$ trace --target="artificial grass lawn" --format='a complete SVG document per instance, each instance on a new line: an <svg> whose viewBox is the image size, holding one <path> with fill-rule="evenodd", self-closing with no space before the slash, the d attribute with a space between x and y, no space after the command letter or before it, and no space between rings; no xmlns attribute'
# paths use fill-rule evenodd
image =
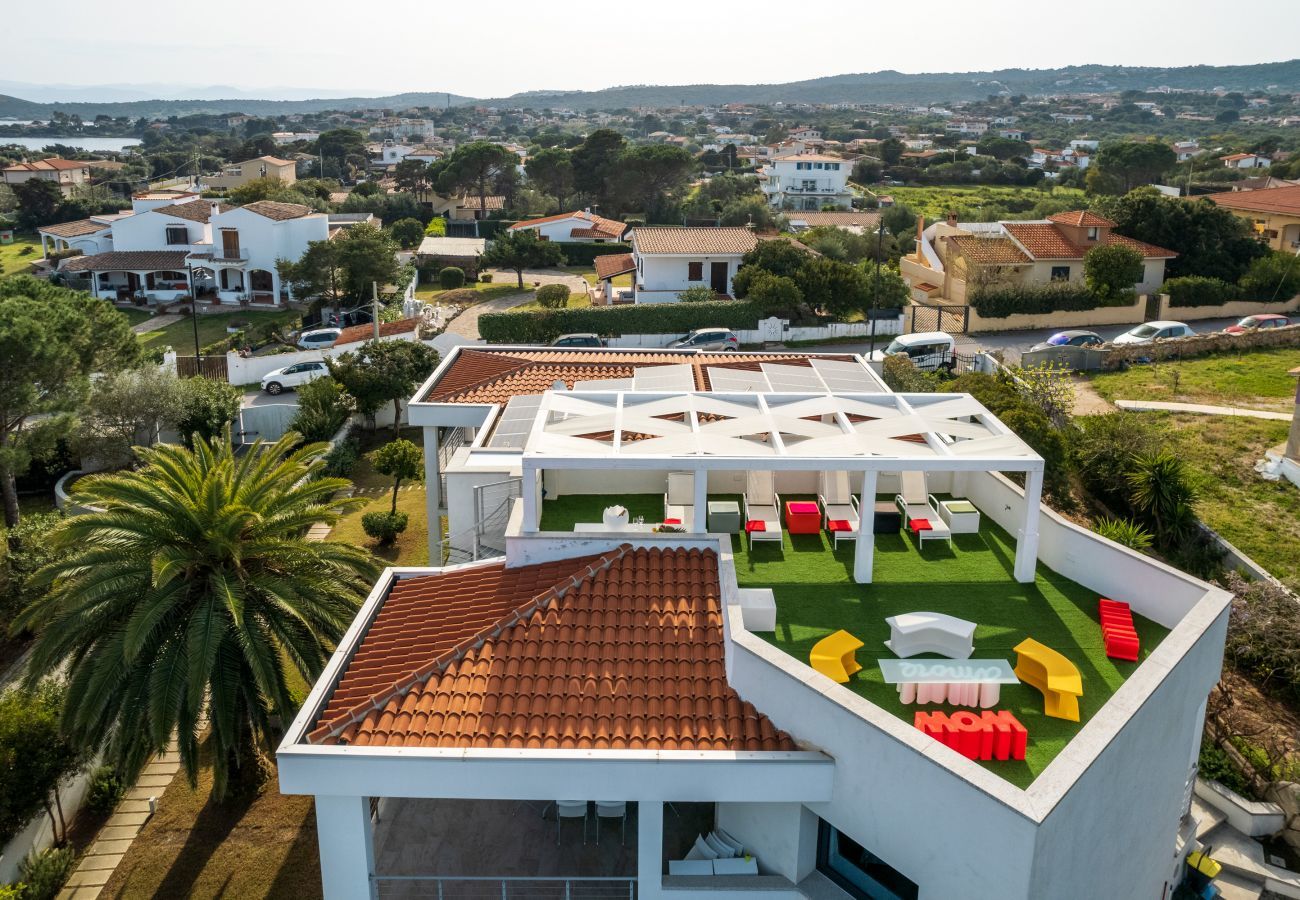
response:
<svg viewBox="0 0 1300 900"><path fill-rule="evenodd" d="M313 798L281 795L274 773L255 798L209 804L212 779L209 765L200 770L198 789L193 791L180 773L160 797L158 808L128 849L100 896L114 900L140 900L144 898L254 898L258 900L311 900L322 897Z"/></svg>
<svg viewBox="0 0 1300 900"><path fill-rule="evenodd" d="M233 309L228 313L201 313L198 317L198 339L200 347L206 353L224 344L230 336L226 330L228 323L235 318L251 322L254 326L270 321L287 326L301 319L301 313L293 310L262 311L242 309L238 310ZM189 315L160 329L138 335L142 346L148 349L171 347L180 355L192 355L194 351L194 326Z"/></svg>
<svg viewBox="0 0 1300 900"><path fill-rule="evenodd" d="M893 657L883 645L890 632L885 617L918 610L945 613L977 622L975 658L1016 659L1013 647L1028 636L1062 653L1079 668L1083 682L1079 724L1044 716L1042 694L1027 685L1002 685L1000 708L1010 710L1030 732L1025 761L983 761L982 766L1025 789L1138 666L1106 658L1095 610L1099 595L1039 565L1034 584L1019 584L1013 578L1015 540L985 517L980 534L954 536L952 545L929 541L922 552L911 535L876 535L873 584L860 586L852 581L854 546L847 543L836 553L827 535L784 535L781 547L762 541L751 552L747 537L733 536L734 562L740 587L771 587L777 603L777 631L758 635L806 664L811 646L835 630L846 630L865 642L857 657L863 668L845 687L910 723L917 709L956 711L959 707L902 705L895 686L884 684L874 659ZM625 495L617 497L565 496L543 503L542 530L569 530L576 521L600 521L603 508L617 501L648 522L662 518L662 495ZM1144 660L1168 632L1163 627L1134 614Z"/></svg>
<svg viewBox="0 0 1300 900"><path fill-rule="evenodd" d="M1296 380L1286 373L1300 364L1300 348L1270 348L1241 353L1225 353L1181 361L1167 361L1154 364L1133 366L1126 371L1097 374L1092 379L1092 384L1099 394L1108 400L1123 399L1165 400L1217 404L1248 404L1263 408L1290 409Z"/></svg>

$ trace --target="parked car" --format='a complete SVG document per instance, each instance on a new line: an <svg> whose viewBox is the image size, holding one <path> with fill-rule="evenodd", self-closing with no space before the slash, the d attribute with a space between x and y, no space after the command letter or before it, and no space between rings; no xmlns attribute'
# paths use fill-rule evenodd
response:
<svg viewBox="0 0 1300 900"><path fill-rule="evenodd" d="M271 395L278 395L284 390L298 387L328 374L328 366L322 361L307 361L298 363L272 371L261 379L262 390Z"/></svg>
<svg viewBox="0 0 1300 900"><path fill-rule="evenodd" d="M1173 321L1155 321L1136 326L1115 338L1113 344L1140 344L1162 339L1192 336L1196 333L1186 324Z"/></svg>
<svg viewBox="0 0 1300 900"><path fill-rule="evenodd" d="M683 338L669 344L668 348L677 348L707 350L735 350L739 348L739 339L731 330L724 328L705 328L692 331Z"/></svg>
<svg viewBox="0 0 1300 900"><path fill-rule="evenodd" d="M955 366L955 341L952 335L942 332L927 332L902 335L896 338L883 350L875 351L871 356L871 361L883 363L886 356L904 354L910 357L916 368L928 371L943 369L952 370Z"/></svg>
<svg viewBox="0 0 1300 900"><path fill-rule="evenodd" d="M593 333L577 333L562 335L549 343L551 347L602 347L606 345L600 337Z"/></svg>
<svg viewBox="0 0 1300 900"><path fill-rule="evenodd" d="M1292 321L1286 316L1275 314L1257 314L1244 317L1235 324L1224 329L1224 333L1239 334L1252 330L1285 327L1291 325Z"/></svg>
<svg viewBox="0 0 1300 900"><path fill-rule="evenodd" d="M332 327L305 331L299 335L296 343L300 349L322 349L332 347L342 333L342 328Z"/></svg>
<svg viewBox="0 0 1300 900"><path fill-rule="evenodd" d="M1083 330L1066 330L1053 335L1043 342L1037 343L1030 348L1031 352L1067 346L1086 347L1099 346L1105 342L1099 335L1094 332Z"/></svg>

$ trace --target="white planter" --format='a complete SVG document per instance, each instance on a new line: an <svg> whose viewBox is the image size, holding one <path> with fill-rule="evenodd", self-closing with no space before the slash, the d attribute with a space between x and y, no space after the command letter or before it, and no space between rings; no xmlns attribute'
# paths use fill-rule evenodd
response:
<svg viewBox="0 0 1300 900"><path fill-rule="evenodd" d="M629 523L629 513L625 510L617 512L612 508L607 508L603 514L603 524L611 530L622 530L626 528Z"/></svg>

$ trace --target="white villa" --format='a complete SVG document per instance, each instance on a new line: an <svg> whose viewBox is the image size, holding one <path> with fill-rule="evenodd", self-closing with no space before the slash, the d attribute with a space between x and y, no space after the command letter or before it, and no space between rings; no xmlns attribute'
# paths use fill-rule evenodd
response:
<svg viewBox="0 0 1300 900"><path fill-rule="evenodd" d="M586 209L516 222L509 227L510 232L534 231L540 240L563 242L602 243L619 242L629 227L623 222L599 216Z"/></svg>
<svg viewBox="0 0 1300 900"><path fill-rule="evenodd" d="M333 217L299 204L260 201L236 208L185 191L142 193L132 198L133 211L39 228L43 251L79 249L84 255L68 257L59 264L60 273L88 279L85 288L98 296L116 299L143 297L150 301L165 302L194 294L221 302L275 305L291 298L288 286L281 285L275 261L300 258L310 242L329 239L332 229L354 224L350 216Z"/></svg>
<svg viewBox="0 0 1300 900"><path fill-rule="evenodd" d="M1039 504L1044 461L969 394L895 394L854 354L738 353L461 346L449 353L409 404L410 423L423 429L430 523L448 516L446 545L431 528L430 566L384 571L278 747L280 790L313 796L326 900L522 895L589 900L1035 900L1079 897L1168 898L1197 840L1191 801L1207 695L1219 677L1230 595L1084 529ZM1098 598L1128 602L1141 650L1126 662L1103 651ZM921 691L905 674L966 685L1011 670L972 713L970 693ZM946 636L946 660L908 659L926 637Z"/></svg>
<svg viewBox="0 0 1300 900"><path fill-rule="evenodd" d="M718 295L730 295L733 277L740 266L744 255L756 246L758 240L750 229L741 227L656 227L636 227L631 233L632 253L597 257L595 263L599 285L596 291L596 301L603 303L662 303L677 302L679 294L689 287L710 286ZM613 278L632 273L633 287L626 290L614 288Z"/></svg>
<svg viewBox="0 0 1300 900"><path fill-rule="evenodd" d="M843 158L815 153L803 153L798 155L773 157L760 170L760 185L770 204L778 208L808 210L820 210L827 205L839 209L850 209L852 194L847 184L852 167L851 163Z"/></svg>

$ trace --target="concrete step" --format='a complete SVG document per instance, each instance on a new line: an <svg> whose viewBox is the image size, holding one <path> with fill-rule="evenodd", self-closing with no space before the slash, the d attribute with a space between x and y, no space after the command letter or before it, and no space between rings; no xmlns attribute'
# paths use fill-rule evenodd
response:
<svg viewBox="0 0 1300 900"><path fill-rule="evenodd" d="M113 869L94 869L90 870L78 868L69 878L66 884L68 887L91 886L101 886L106 884L112 873Z"/></svg>
<svg viewBox="0 0 1300 900"><path fill-rule="evenodd" d="M1224 900L1260 900L1263 886L1261 882L1256 882L1236 874L1225 872L1214 880L1215 886L1219 889Z"/></svg>
<svg viewBox="0 0 1300 900"><path fill-rule="evenodd" d="M1193 794L1191 809L1192 815L1198 822L1195 835L1197 840L1205 844L1205 836L1226 820L1226 814L1207 804L1198 797Z"/></svg>

